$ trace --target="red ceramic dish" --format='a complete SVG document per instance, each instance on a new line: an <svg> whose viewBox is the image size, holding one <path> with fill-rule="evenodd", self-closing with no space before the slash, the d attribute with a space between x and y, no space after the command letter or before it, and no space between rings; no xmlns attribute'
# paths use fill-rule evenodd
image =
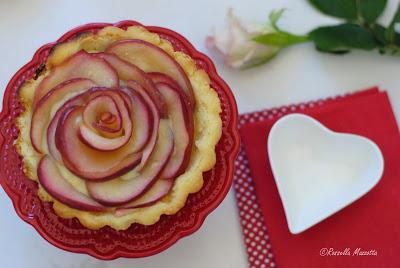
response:
<svg viewBox="0 0 400 268"><path fill-rule="evenodd" d="M44 64L51 49L55 44L69 40L78 34L84 32L95 32L104 27L112 25L125 29L130 26L141 25L134 21L123 21L115 24L103 23L87 24L69 31L55 42L42 46L34 55L32 60L24 66L15 74L5 90L3 102L3 109L0 115L0 155L1 159L0 172L0 183L12 201L17 214L25 221L33 226L47 241L60 248L68 251L87 254L100 259L109 260L121 257L136 258L156 254L168 248L179 239L192 233L199 229L208 214L217 207L226 195L231 185L235 159L239 148L239 137L237 127L237 107L233 96L227 84L219 77L213 64L209 58L195 49L186 39L177 33L161 27L145 26L149 31L157 33L171 42L175 49L186 53L194 59L198 67L205 70L211 78L211 85L217 92L221 101L223 128L222 136L216 148L217 162L213 169L208 172L204 173L204 186L199 192L190 195L185 206L177 214L169 216L163 215L156 224L149 226L134 224L128 229L124 231L117 231L107 226L97 230L90 230L81 225L76 218L68 220L58 217L52 208L52 204L41 200L37 195L37 183L26 177L22 169L22 159L17 153L13 145L14 140L18 137L18 129L14 122L24 109L18 98L18 90L25 80L30 79L35 76L35 72Z"/></svg>

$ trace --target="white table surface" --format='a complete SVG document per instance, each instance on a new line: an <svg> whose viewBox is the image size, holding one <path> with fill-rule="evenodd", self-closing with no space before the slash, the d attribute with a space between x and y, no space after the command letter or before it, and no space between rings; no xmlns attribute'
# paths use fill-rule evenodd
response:
<svg viewBox="0 0 400 268"><path fill-rule="evenodd" d="M335 22L334 20L321 15L310 7L305 0L300 1L286 0L265 1L253 0L204 0L198 1L180 0L158 1L154 0L136 1L131 0L121 1L55 1L46 0L40 1L0 0L0 89L3 91L12 75L24 64L29 61L36 49L43 44L54 40L73 27L90 22L114 22L126 19L133 19L148 25L158 25L174 29L186 37L201 51L205 51L204 38L210 31L213 25L222 25L227 7L233 7L239 16L247 19L265 21L270 10L284 7L288 9L280 24L287 29L299 33L304 33L318 24ZM268 65L246 71L236 71L228 69L217 62L219 72L233 90L241 113L259 109L335 95L375 85L388 90L398 121L400 117L400 59L367 52L354 52L343 57L317 53L311 44L303 44L284 51ZM173 268L188 267L246 267L247 263L233 191L230 192L225 200L207 219L199 231L192 235L179 241L169 249L158 255L142 259L120 259L106 262L97 260L89 256L66 252L51 245L38 235L32 227L18 218L9 199L4 192L0 189L0 267L58 267L91 267L96 268L119 267L169 267ZM386 24L395 10L398 0L391 0L382 20Z"/></svg>

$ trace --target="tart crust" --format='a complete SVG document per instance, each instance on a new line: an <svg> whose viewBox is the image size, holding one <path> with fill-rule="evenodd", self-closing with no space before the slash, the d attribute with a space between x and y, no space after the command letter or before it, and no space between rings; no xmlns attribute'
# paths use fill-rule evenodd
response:
<svg viewBox="0 0 400 268"><path fill-rule="evenodd" d="M185 173L176 178L172 189L169 194L151 206L133 209L123 216L116 216L113 211L99 212L93 212L77 210L59 202L49 195L39 183L38 194L43 201L53 202L53 208L58 215L64 218L70 218L77 217L82 224L88 228L95 229L108 225L117 230L124 230L134 223L149 225L156 223L162 214L171 215L177 213L184 205L189 194L199 191L203 184L203 172L210 170L215 164L216 160L215 147L219 140L222 132L222 122L220 117L221 109L220 102L217 94L210 86L210 80L206 72L197 68L193 59L184 53L174 50L170 42L161 38L158 34L152 33L140 26L133 26L123 30L119 28L110 26L104 28L95 34L82 34L70 41L60 44L53 48L46 63L46 70L35 80L26 81L20 90L20 97L26 109L17 120L17 124L20 130L20 134L15 144L18 152L23 157L24 169L25 174L32 180L38 181L37 170L38 163L42 155L36 152L32 146L30 139L30 130L32 111L32 102L35 89L42 79L48 75L53 67L59 64L68 57L83 49L89 52L101 52L112 42L125 39L141 39L149 42L161 48L174 58L182 67L186 73L192 85L196 103L193 113L194 119L194 143L189 163ZM64 167L59 165L60 171L75 188L82 192L87 194L83 180L75 176Z"/></svg>

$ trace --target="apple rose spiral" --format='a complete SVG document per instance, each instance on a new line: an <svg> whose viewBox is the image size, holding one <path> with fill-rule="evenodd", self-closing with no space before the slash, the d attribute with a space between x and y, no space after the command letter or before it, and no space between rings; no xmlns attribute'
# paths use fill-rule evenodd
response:
<svg viewBox="0 0 400 268"><path fill-rule="evenodd" d="M36 88L34 99L30 135L32 144L36 151L43 155L38 166L39 181L46 191L59 201L74 208L90 211L100 211L118 208L132 208L150 205L167 194L171 189L175 178L184 172L189 162L193 137L193 108L195 104L190 83L186 75L177 62L159 48L142 40L125 40L113 43L104 52L91 54L82 50L73 55L51 70ZM58 165L65 166L69 171L85 181L88 194L78 191L61 175ZM128 172L135 175L130 178L120 177Z"/></svg>

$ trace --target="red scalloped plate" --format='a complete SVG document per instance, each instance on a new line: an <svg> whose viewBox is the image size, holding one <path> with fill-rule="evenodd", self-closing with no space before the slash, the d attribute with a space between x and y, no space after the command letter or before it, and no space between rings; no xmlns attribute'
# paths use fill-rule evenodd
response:
<svg viewBox="0 0 400 268"><path fill-rule="evenodd" d="M159 253L174 244L178 239L191 234L200 228L207 215L219 205L226 195L231 185L235 159L237 155L240 141L237 126L237 107L233 96L228 86L219 76L211 60L206 56L195 49L184 37L173 31L161 27L145 26L149 31L154 32L171 42L175 50L185 52L195 60L198 67L205 70L210 77L212 86L218 94L221 101L223 128L222 136L216 148L217 162L213 169L204 174L204 185L200 191L190 195L184 207L177 214L169 216L163 215L156 224L149 226L134 224L124 231L117 231L107 226L97 230L91 230L82 226L76 218L70 219L62 219L55 214L51 203L42 201L37 195L38 184L26 177L22 169L22 159L16 151L13 145L14 141L18 136L19 131L15 123L16 118L24 111L18 96L19 89L26 79L30 79L35 76L36 71L44 64L50 51L54 45L71 39L83 32L95 32L104 27L112 25L124 29L130 26L142 24L134 21L122 21L115 24L105 23L96 23L83 25L68 32L55 42L42 46L34 55L31 61L21 68L12 78L5 91L3 101L3 109L0 115L0 155L1 159L0 172L0 183L12 201L17 214L25 221L30 224L50 243L64 250L79 253L85 253L100 259L109 260L121 257L134 258L149 256Z"/></svg>

